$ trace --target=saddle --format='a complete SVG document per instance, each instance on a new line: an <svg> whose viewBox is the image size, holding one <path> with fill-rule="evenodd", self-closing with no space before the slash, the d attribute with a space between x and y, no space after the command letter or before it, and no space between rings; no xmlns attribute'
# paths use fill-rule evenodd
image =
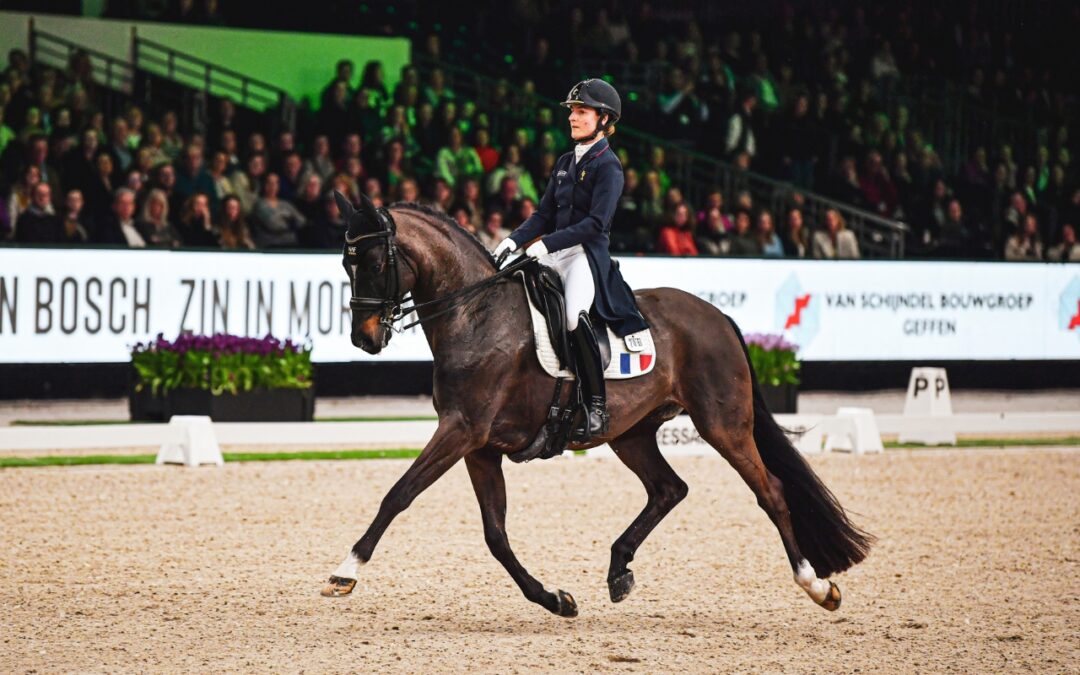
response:
<svg viewBox="0 0 1080 675"><path fill-rule="evenodd" d="M566 313L562 280L554 270L535 261L523 269L521 274L529 301L541 314L546 325L551 346L562 370L569 370L574 362L571 350L569 333L566 328ZM611 359L611 349L606 326L592 310L590 317L600 350L603 367L607 369Z"/></svg>

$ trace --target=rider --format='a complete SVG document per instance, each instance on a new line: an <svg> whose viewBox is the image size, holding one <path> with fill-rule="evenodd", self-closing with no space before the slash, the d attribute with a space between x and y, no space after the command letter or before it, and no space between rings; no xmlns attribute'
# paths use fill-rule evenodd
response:
<svg viewBox="0 0 1080 675"><path fill-rule="evenodd" d="M569 119L571 135L577 146L557 161L544 194L534 214L499 244L495 251L496 259L532 241L524 253L556 271L563 281L567 324L575 346L575 371L582 384L587 412L589 437L606 434L609 426L603 368L600 352L589 317L589 311L595 301L596 313L620 338L647 329L647 324L638 310L632 293L609 254L609 234L613 215L623 190L624 178L621 164L607 141L621 115L621 100L614 87L601 79L587 79L573 86L562 105L570 109Z"/></svg>

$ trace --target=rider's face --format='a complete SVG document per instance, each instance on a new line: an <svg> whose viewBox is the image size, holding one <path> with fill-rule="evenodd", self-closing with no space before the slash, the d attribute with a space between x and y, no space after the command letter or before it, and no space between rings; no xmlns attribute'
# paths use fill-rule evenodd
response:
<svg viewBox="0 0 1080 675"><path fill-rule="evenodd" d="M586 138L594 133L599 122L600 117L596 110L587 106L575 105L570 108L569 120L571 131L571 136L573 140L578 141Z"/></svg>

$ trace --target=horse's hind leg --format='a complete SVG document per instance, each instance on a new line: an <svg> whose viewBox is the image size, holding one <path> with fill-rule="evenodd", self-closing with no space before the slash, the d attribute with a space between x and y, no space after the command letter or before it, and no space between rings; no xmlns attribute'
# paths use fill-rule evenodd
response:
<svg viewBox="0 0 1080 675"><path fill-rule="evenodd" d="M639 425L610 443L620 460L638 476L647 491L647 504L630 526L613 544L611 550L611 561L608 578L609 591L612 602L619 602L628 596L634 585L633 572L626 567L633 559L636 551L650 533L673 508L686 496L688 488L670 466L660 452L656 440L657 424Z"/></svg>
<svg viewBox="0 0 1080 675"><path fill-rule="evenodd" d="M529 574L517 559L510 547L505 527L506 501L505 482L501 465L502 455L479 451L466 456L465 461L480 506L486 542L492 554L505 568L527 599L541 605L553 613L566 617L577 616L577 604L571 596L560 589L556 594L546 591L541 583Z"/></svg>
<svg viewBox="0 0 1080 675"><path fill-rule="evenodd" d="M753 412L749 394L735 399L746 403L733 404L726 410L690 410L692 419L700 435L731 464L755 494L759 505L778 529L797 583L818 604L830 610L836 610L840 604L840 593L836 585L827 580L817 578L813 568L799 550L782 483L765 468L753 436Z"/></svg>

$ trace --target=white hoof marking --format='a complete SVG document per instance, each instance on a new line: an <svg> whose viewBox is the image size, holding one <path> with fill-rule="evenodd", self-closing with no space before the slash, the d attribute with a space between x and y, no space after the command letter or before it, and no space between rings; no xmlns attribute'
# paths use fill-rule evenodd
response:
<svg viewBox="0 0 1080 675"><path fill-rule="evenodd" d="M358 579L358 567L364 563L351 552L346 558L338 567L333 574L333 576L349 579Z"/></svg>
<svg viewBox="0 0 1080 675"><path fill-rule="evenodd" d="M827 580L817 578L815 571L808 561L804 559L799 564L795 577L796 583L806 591L814 601L819 604L825 600L830 590L831 586Z"/></svg>

